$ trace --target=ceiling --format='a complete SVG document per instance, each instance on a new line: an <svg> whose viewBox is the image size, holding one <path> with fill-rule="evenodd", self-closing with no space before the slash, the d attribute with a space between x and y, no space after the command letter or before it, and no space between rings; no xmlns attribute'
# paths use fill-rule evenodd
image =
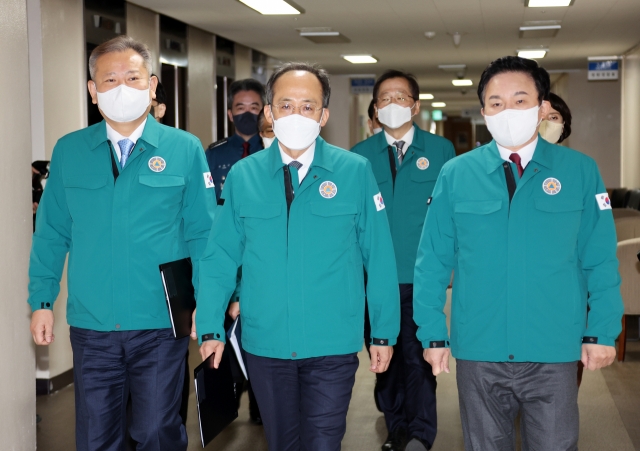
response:
<svg viewBox="0 0 640 451"><path fill-rule="evenodd" d="M446 101L449 108L457 109L476 105L475 88L484 67L496 57L515 54L518 48L539 46L549 48L547 56L538 62L550 71L586 69L588 56L620 55L640 43L640 0L575 0L572 6L560 8L526 8L522 0L294 0L306 12L296 16L263 16L236 0L134 0L135 3L260 51L281 61L301 60L319 63L332 74L380 74L387 69L394 68L409 71L417 76L422 92L434 93L436 101ZM562 28L554 38L519 38L519 28L525 21L560 21ZM306 27L328 27L346 36L350 43L316 44L300 36L296 29ZM437 69L442 64L467 64L466 77L473 80L475 86L466 90L450 85L455 74ZM342 59L341 54L372 53L378 60L377 64L354 65ZM456 32L462 33L460 46L455 48L451 35ZM426 31L437 32L433 40L425 37Z"/></svg>

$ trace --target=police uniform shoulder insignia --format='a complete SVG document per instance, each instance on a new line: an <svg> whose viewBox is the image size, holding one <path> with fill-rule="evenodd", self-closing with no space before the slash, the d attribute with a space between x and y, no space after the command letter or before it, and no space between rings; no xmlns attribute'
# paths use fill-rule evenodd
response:
<svg viewBox="0 0 640 451"><path fill-rule="evenodd" d="M558 194L561 190L561 183L555 178L548 178L544 180L542 187L544 192L549 195L554 195Z"/></svg>
<svg viewBox="0 0 640 451"><path fill-rule="evenodd" d="M209 145L208 149L213 149L227 143L229 139L230 138L224 138L222 139L217 141Z"/></svg>
<svg viewBox="0 0 640 451"><path fill-rule="evenodd" d="M149 160L148 165L151 170L155 172L162 172L166 167L166 162L163 158L158 156L154 156Z"/></svg>
<svg viewBox="0 0 640 451"><path fill-rule="evenodd" d="M319 188L320 195L325 198L329 199L335 197L337 194L337 188L336 184L330 181L324 181L326 182L322 182Z"/></svg>
<svg viewBox="0 0 640 451"><path fill-rule="evenodd" d="M429 168L430 163L428 159L424 157L420 157L416 162L416 166L421 170L425 170Z"/></svg>
<svg viewBox="0 0 640 451"><path fill-rule="evenodd" d="M612 208L608 193L604 192L606 193L601 193L595 195L598 206L600 210L611 210Z"/></svg>

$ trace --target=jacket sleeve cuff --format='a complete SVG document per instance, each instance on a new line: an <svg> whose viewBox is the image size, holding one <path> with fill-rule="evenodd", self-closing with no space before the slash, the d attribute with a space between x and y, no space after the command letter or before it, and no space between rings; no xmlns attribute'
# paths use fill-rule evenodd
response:
<svg viewBox="0 0 640 451"><path fill-rule="evenodd" d="M203 342L211 340L215 340L220 341L224 343L226 343L226 333L213 332L212 333L202 334L199 338L199 343L201 346Z"/></svg>
<svg viewBox="0 0 640 451"><path fill-rule="evenodd" d="M615 347L615 338L611 338L607 337L591 335L585 335L582 340L582 344L596 344Z"/></svg>
<svg viewBox="0 0 640 451"><path fill-rule="evenodd" d="M450 344L449 340L428 340L422 342L423 348L427 349L428 348L450 348Z"/></svg>
<svg viewBox="0 0 640 451"><path fill-rule="evenodd" d="M379 338L371 338L371 340L370 345L375 346L394 346L396 343L397 339Z"/></svg>
<svg viewBox="0 0 640 451"><path fill-rule="evenodd" d="M47 310L53 310L53 302L30 302L30 306L32 310L32 312L38 310L46 309Z"/></svg>

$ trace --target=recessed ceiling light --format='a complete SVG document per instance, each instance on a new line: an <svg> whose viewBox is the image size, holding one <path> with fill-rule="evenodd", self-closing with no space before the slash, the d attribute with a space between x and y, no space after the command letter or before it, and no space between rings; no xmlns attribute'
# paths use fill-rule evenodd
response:
<svg viewBox="0 0 640 451"><path fill-rule="evenodd" d="M468 79L455 79L451 81L454 86L472 86L473 84L472 80Z"/></svg>
<svg viewBox="0 0 640 451"><path fill-rule="evenodd" d="M544 58L547 52L547 50L519 50L518 52L518 56L522 58L531 59L539 59Z"/></svg>
<svg viewBox="0 0 640 451"><path fill-rule="evenodd" d="M573 0L526 0L526 7L565 7L570 6L573 2Z"/></svg>
<svg viewBox="0 0 640 451"><path fill-rule="evenodd" d="M364 64L377 63L377 59L371 55L342 55L342 58L354 64Z"/></svg>
<svg viewBox="0 0 640 451"><path fill-rule="evenodd" d="M446 103L444 102L433 102L431 105L432 107L437 108L442 108L446 107Z"/></svg>
<svg viewBox="0 0 640 451"><path fill-rule="evenodd" d="M419 100L429 100L434 99L434 96L432 94L426 93L423 93L419 94Z"/></svg>
<svg viewBox="0 0 640 451"><path fill-rule="evenodd" d="M240 2L264 15L296 15L302 12L283 0L239 0Z"/></svg>
<svg viewBox="0 0 640 451"><path fill-rule="evenodd" d="M607 61L623 59L619 56L590 56L589 58L588 56L588 61Z"/></svg>

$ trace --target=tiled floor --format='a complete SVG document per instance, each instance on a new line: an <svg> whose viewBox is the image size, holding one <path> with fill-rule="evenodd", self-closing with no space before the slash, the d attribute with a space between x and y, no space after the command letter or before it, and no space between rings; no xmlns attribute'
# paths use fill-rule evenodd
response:
<svg viewBox="0 0 640 451"><path fill-rule="evenodd" d="M580 451L625 451L640 450L640 345L639 341L628 341L626 361L597 372L585 372L579 396L581 423ZM343 441L343 451L379 450L386 436L386 430L383 417L376 409L372 396L375 377L368 370L368 357L364 352L359 355L362 363L358 371L348 418L347 433ZM43 418L37 429L38 451L74 451L74 402L73 385L54 394L37 398L37 411ZM451 374L438 377L438 399L439 431L433 451L454 451L463 450L454 370ZM206 450L235 451L266 451L267 447L262 427L253 425L249 420L246 393L242 401L239 418L208 446ZM187 430L190 441L188 451L201 450L194 403L195 395L192 388ZM200 363L196 344L192 343L191 354L191 368ZM629 337L637 336L637 332L631 330Z"/></svg>

